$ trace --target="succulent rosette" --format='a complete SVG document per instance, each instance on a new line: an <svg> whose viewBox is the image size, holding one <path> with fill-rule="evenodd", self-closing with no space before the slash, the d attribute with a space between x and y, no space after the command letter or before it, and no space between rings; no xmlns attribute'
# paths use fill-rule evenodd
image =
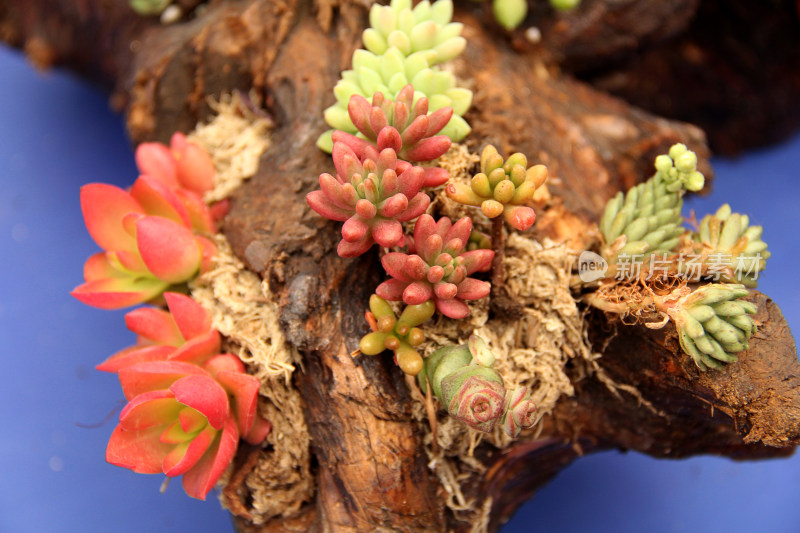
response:
<svg viewBox="0 0 800 533"><path fill-rule="evenodd" d="M475 175L469 183L449 183L446 189L447 195L452 199L465 205L480 206L482 213L489 218L496 218L502 214L508 223L517 230L523 231L529 229L535 221L535 211L526 205L531 201L537 188L543 185L547 178L547 168L543 165L534 165L527 169L527 159L524 154L518 153L513 154L505 161L493 145L487 145L481 153L481 172Z"/></svg>
<svg viewBox="0 0 800 533"><path fill-rule="evenodd" d="M396 362L403 372L410 375L417 375L424 365L422 357L416 349L424 340L424 334L418 326L429 320L435 311L434 303L430 301L417 305L410 305L406 307L398 318L389 304L383 299L376 295L372 295L369 302L370 310L365 313L365 317L372 331L361 339L359 346L361 352L367 355L376 355L388 349L394 352Z"/></svg>
<svg viewBox="0 0 800 533"><path fill-rule="evenodd" d="M246 373L243 363L233 354L219 354L219 334L211 328L208 314L187 296L167 292L170 313L154 309L133 311L126 316L129 327L141 336L137 345L112 356L97 368L117 373L128 403L120 414L119 422L110 439L106 455L108 462L142 473L163 473L169 477L182 476L186 494L203 500L232 461L240 436L252 444L260 444L270 432L270 423L257 414L259 380Z"/></svg>
<svg viewBox="0 0 800 533"><path fill-rule="evenodd" d="M333 158L337 173L336 177L327 173L321 174L319 180L321 189L310 193L306 197L309 206L319 214L332 220L343 221L342 238L338 246L338 254L343 257L353 257L363 254L375 243L387 247L398 245L404 240L401 222L410 221L422 214L430 203L430 198L420 191L424 178L424 172L422 168L398 159L395 150L388 148L379 152L373 147L366 147L363 158L359 158L348 145L339 142L334 145Z"/></svg>
<svg viewBox="0 0 800 533"><path fill-rule="evenodd" d="M532 427L535 421L535 407L526 388L521 387L507 393L501 376L493 368L495 357L482 338L472 334L467 345L441 347L427 358L423 370L417 375L419 384L423 391L427 391L430 383L431 391L452 416L478 431L491 432L499 421L505 432L512 437L516 437L522 429Z"/></svg>
<svg viewBox="0 0 800 533"><path fill-rule="evenodd" d="M418 305L432 299L438 310L446 316L457 319L466 317L471 312L463 300L475 300L488 296L490 289L490 283L468 277L473 273L485 269L495 255L493 251L484 249L466 250L472 229L472 222L467 216L454 224L445 216L437 222L428 214L420 216L415 225L413 241L416 253L410 254L395 252L384 255L382 259L383 266L392 279L383 282L376 290L377 295L389 301L403 301L409 305Z"/></svg>
<svg viewBox="0 0 800 533"><path fill-rule="evenodd" d="M412 162L421 162L432 161L447 152L453 142L447 135L437 135L448 123L453 113L452 108L446 107L439 109L428 115L428 98L420 97L414 105L414 87L409 84L400 91L394 101L387 99L380 91L374 94L371 103L361 95L352 95L348 104L348 113L353 123L362 137L342 131L333 131L332 138L334 142L343 142L352 148L358 157L363 157L366 146L374 146L380 151L386 148L392 148L401 159ZM449 179L448 171L437 167L426 167L423 186L439 186Z"/></svg>
<svg viewBox="0 0 800 533"><path fill-rule="evenodd" d="M176 132L172 137L169 147L160 143L143 143L138 146L136 152L136 162L141 174L134 186L133 192L138 201L147 207L152 206L151 214L159 214L156 209L165 210L167 218L179 217L183 222L198 233L215 233L212 217L203 200L203 195L211 190L214 185L215 168L212 159L204 149L186 139L182 133Z"/></svg>
<svg viewBox="0 0 800 533"><path fill-rule="evenodd" d="M130 192L105 184L89 184L81 188L81 206L87 229L94 240L104 251L90 257L84 265L85 283L73 290L72 295L86 304L106 309L114 309L133 305L153 299L171 286L188 281L200 272L209 269L216 247L207 239L193 233L191 223L165 196L161 196L151 184L157 182L139 179Z"/></svg>

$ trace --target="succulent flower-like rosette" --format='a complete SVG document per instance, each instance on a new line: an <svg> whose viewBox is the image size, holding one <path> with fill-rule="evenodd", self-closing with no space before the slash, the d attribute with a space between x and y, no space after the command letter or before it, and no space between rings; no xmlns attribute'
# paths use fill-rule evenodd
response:
<svg viewBox="0 0 800 533"><path fill-rule="evenodd" d="M146 208L152 206L151 214L160 214L156 209L166 210L166 218L179 218L196 232L210 234L215 232L212 217L203 200L203 195L213 188L215 171L212 159L204 149L186 139L182 133L178 132L172 136L169 147L160 143L143 143L138 146L136 152L136 163L141 173L140 177L134 185L134 189L151 189L151 191L136 190L135 196Z"/></svg>
<svg viewBox="0 0 800 533"><path fill-rule="evenodd" d="M482 213L489 218L496 218L502 214L508 223L517 230L523 231L529 229L535 221L535 211L526 205L531 201L537 188L544 184L547 178L547 168L543 165L537 165L527 168L527 159L524 154L518 153L512 154L505 162L494 146L488 144L481 153L481 172L475 175L469 183L449 183L446 189L447 195L452 199L465 205L480 206Z"/></svg>
<svg viewBox="0 0 800 533"><path fill-rule="evenodd" d="M425 362L424 368L418 375L418 381L423 391L427 391L429 382L433 394L439 399L450 415L478 431L491 432L498 422L502 422L504 431L511 437L516 437L522 429L530 428L535 421L535 408L525 387L510 392L506 391L502 378L493 368L495 358L482 338L472 335L467 345L442 347L431 354Z"/></svg>
<svg viewBox="0 0 800 533"><path fill-rule="evenodd" d="M696 170L698 160L696 154L681 143L677 143L672 146L667 154L660 155L655 159L656 174L663 181L668 192L678 192L683 190L698 191L703 188L705 180L704 175Z"/></svg>
<svg viewBox="0 0 800 533"><path fill-rule="evenodd" d="M372 332L361 338L359 345L360 352L367 355L376 355L388 349L394 352L396 362L404 373L414 376L418 374L423 365L423 358L416 349L425 339L423 331L418 326L429 320L435 311L435 306L431 300L418 305L410 305L406 307L398 318L389 304L382 298L376 295L371 295L369 304L371 309L364 314Z"/></svg>
<svg viewBox="0 0 800 533"><path fill-rule="evenodd" d="M259 381L246 373L243 363L233 354L218 354L219 334L211 328L208 314L188 297L173 293L166 293L171 313L153 309L133 311L126 316L129 327L140 335L139 344L112 356L97 368L117 373L129 403L121 412L119 422L109 441L106 457L110 463L142 473L163 473L169 477L182 476L186 494L203 500L232 461L240 436L252 444L260 444L270 432L270 423L257 414Z"/></svg>
<svg viewBox="0 0 800 533"><path fill-rule="evenodd" d="M446 316L457 319L468 316L470 311L464 300L475 300L487 296L490 291L490 283L468 277L473 273L481 270L491 263L494 254L492 250L478 249L467 251L467 245L472 229L472 221L466 216L454 224L445 216L437 222L428 214L420 216L415 225L413 241L416 253L410 254L395 252L384 255L381 261L386 271L393 278L380 284L376 290L377 295L389 301L403 301L409 305L417 305L432 300L439 311Z"/></svg>
<svg viewBox="0 0 800 533"><path fill-rule="evenodd" d="M157 186L150 186L161 182L139 178L130 192L105 184L88 184L81 189L81 205L86 226L93 239L104 251L90 257L84 265L85 283L73 290L72 295L86 304L106 309L116 309L152 300L171 286L183 283L209 268L216 248L209 240L193 233L191 222L168 197L161 194Z"/></svg>
<svg viewBox="0 0 800 533"><path fill-rule="evenodd" d="M339 142L334 145L333 158L337 173L336 177L326 173L320 175L320 190L309 193L306 198L309 206L319 214L332 220L343 221L342 238L338 246L338 254L343 257L353 257L363 254L375 243L387 247L398 245L403 241L403 230L400 222L410 221L422 214L430 203L430 198L420 191L424 178L424 172L422 168L398 159L394 149L386 148L379 153L374 147L366 147L363 159L359 159L351 148L343 143Z"/></svg>
<svg viewBox="0 0 800 533"><path fill-rule="evenodd" d="M361 95L352 95L348 104L348 113L353 123L363 138L343 131L333 131L332 138L334 142L343 142L352 148L358 157L363 157L366 146L375 146L379 151L391 147L401 159L412 162L432 161L447 152L453 142L447 135L437 135L449 121L454 111L449 107L441 108L428 115L428 98L420 97L414 105L414 87L409 84L400 91L394 101L389 100L380 92L375 92L371 103ZM449 179L448 171L438 167L426 167L423 186L429 187L441 185Z"/></svg>

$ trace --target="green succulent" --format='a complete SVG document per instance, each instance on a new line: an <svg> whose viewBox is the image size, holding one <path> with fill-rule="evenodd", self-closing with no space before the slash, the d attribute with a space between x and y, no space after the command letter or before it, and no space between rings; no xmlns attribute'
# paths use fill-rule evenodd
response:
<svg viewBox="0 0 800 533"><path fill-rule="evenodd" d="M333 89L337 102L325 110L325 121L334 129L356 134L357 130L348 113L348 104L351 96L357 94L369 99L377 92L394 101L399 93L407 84L412 84L415 90L414 103L422 96L428 97L429 113L445 107L453 108L453 116L440 133L458 142L472 130L462 116L472 104L472 91L457 86L455 76L450 72L441 70L434 65L458 55L463 49L465 42L459 35L462 25L449 22L452 14L452 0L440 0L432 4L425 1L412 10L410 0L394 0L390 6L373 6L370 13L371 27L364 31L364 43L367 49L356 50L353 55L351 70L343 71L341 79ZM332 149L331 129L321 135L316 144L329 153Z"/></svg>
<svg viewBox="0 0 800 533"><path fill-rule="evenodd" d="M751 225L749 216L731 212L729 204L725 204L713 215L707 215L701 220L698 232L692 234L693 240L702 245L707 262L712 262L717 267L723 281L737 281L749 287L756 287L758 274L766 268L766 261L771 255L767 249L767 245L761 238L763 227Z"/></svg>
<svg viewBox="0 0 800 533"><path fill-rule="evenodd" d="M649 180L634 187L625 194L620 192L608 202L600 222L600 229L607 245L603 255L611 262L620 254L639 255L644 256L658 252L670 252L677 246L680 237L685 231L682 225L682 196L685 190L700 190L703 185L703 175L696 171L697 156L680 143L670 149L670 155L661 155L656 158L656 172ZM624 243L615 241L624 235Z"/></svg>
<svg viewBox="0 0 800 533"><path fill-rule="evenodd" d="M528 12L527 0L493 0L492 7L495 18L499 24L508 30L512 30L519 26L524 20Z"/></svg>
<svg viewBox="0 0 800 533"><path fill-rule="evenodd" d="M147 16L148 15L157 15L163 12L172 2L172 0L129 0L129 4L134 11L141 15Z"/></svg>
<svg viewBox="0 0 800 533"><path fill-rule="evenodd" d="M723 364L737 361L737 353L749 348L748 341L756 330L756 326L750 315L756 312L756 306L750 302L740 299L750 293L743 285L714 283L700 287L682 298L666 312L675 323L682 349L691 356L700 370L704 371L710 368L721 368Z"/></svg>

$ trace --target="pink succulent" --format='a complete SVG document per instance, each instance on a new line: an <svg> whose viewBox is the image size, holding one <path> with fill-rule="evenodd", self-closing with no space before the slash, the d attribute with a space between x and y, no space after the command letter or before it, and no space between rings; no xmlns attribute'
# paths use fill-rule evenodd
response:
<svg viewBox="0 0 800 533"><path fill-rule="evenodd" d="M365 147L363 158L357 157L354 151L344 143L336 142L333 149L333 158L337 173L336 178L327 173L321 174L319 179L321 190L311 192L306 197L309 206L319 214L332 220L343 221L342 238L338 246L338 254L343 257L353 257L363 254L375 243L387 247L395 246L403 241L402 222L411 220L423 213L430 203L429 197L420 191L423 181L423 168L398 160L394 149L384 149L380 153L372 146Z"/></svg>
<svg viewBox="0 0 800 533"><path fill-rule="evenodd" d="M162 210L168 214L167 218L179 217L189 227L200 233L215 233L212 215L203 201L203 194L213 189L215 169L213 162L207 152L197 145L188 141L182 133L178 132L172 136L170 147L157 143L143 143L138 146L136 152L136 161L141 174L131 192L138 201L148 210L149 214L160 214Z"/></svg>
<svg viewBox="0 0 800 533"><path fill-rule="evenodd" d="M494 251L484 249L466 250L472 227L471 219L465 217L453 224L445 216L437 222L428 214L421 216L416 222L413 240L416 254L409 254L396 252L383 255L382 263L388 274L393 278L382 283L376 290L377 295L389 301L403 301L409 305L417 305L432 299L440 312L448 317L457 319L469 316L469 308L462 300L475 300L487 296L490 291L490 283L467 277L472 273L484 269L494 256Z"/></svg>
<svg viewBox="0 0 800 533"><path fill-rule="evenodd" d="M394 102L387 98L380 92L375 92L371 103L361 95L352 95L348 104L349 117L364 139L340 130L332 133L333 142L343 142L350 146L358 156L362 157L367 146L372 146L380 150L391 148L396 151L399 158L412 162L422 162L431 161L441 156L450 148L452 141L447 135L437 135L447 124L453 113L453 109L449 107L442 108L428 115L428 99L423 96L414 104L414 87L409 84L399 91ZM443 169L426 167L423 186L429 187L441 185L449 179L449 173Z"/></svg>
<svg viewBox="0 0 800 533"><path fill-rule="evenodd" d="M209 240L194 234L177 215L149 207L165 216L156 215L146 209L134 195L114 186L103 184L88 184L81 189L81 204L85 222L91 236L104 251L90 257L84 266L85 283L73 290L72 295L88 305L108 309L120 308L147 301L159 295L169 286L184 282L210 267L215 247Z"/></svg>
<svg viewBox="0 0 800 533"><path fill-rule="evenodd" d="M125 319L127 328L138 335L137 344L118 352L96 367L98 370L115 373L126 367L142 362L172 360L202 365L215 355L220 354L221 336L212 326L210 316L204 308L188 296L167 291L164 295L169 311L153 308L138 308L126 314Z"/></svg>
<svg viewBox="0 0 800 533"><path fill-rule="evenodd" d="M111 436L107 451L107 461L143 473L163 473L170 477L182 475L185 491L192 497L204 499L233 459L240 436L252 444L260 444L270 432L270 423L257 414L259 380L246 373L243 363L233 354L219 354L220 334L211 327L209 315L201 306L186 296L175 293L165 293L170 312L153 309L138 309L125 316L130 329L140 335L137 345L116 354L100 365L97 369L117 373L129 403L120 415L120 423Z"/></svg>

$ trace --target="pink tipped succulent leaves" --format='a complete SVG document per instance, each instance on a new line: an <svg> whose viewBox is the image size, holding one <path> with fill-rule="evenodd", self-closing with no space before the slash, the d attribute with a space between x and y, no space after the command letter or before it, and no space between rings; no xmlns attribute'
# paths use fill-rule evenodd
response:
<svg viewBox="0 0 800 533"><path fill-rule="evenodd" d="M352 95L348 104L348 112L353 123L364 138L359 137L343 131L335 131L332 138L334 142L342 142L350 146L358 156L362 158L367 146L372 146L380 150L391 148L397 152L398 157L406 161L419 162L431 161L443 155L451 147L452 141L447 135L437 135L447 124L453 113L452 108L444 107L428 115L428 100L423 96L414 104L414 87L409 84L400 91L394 101L388 99L380 92L375 92L371 103L361 95ZM450 175L442 168L425 168L425 177L424 186L437 186L446 182Z"/></svg>
<svg viewBox="0 0 800 533"><path fill-rule="evenodd" d="M85 283L72 292L73 296L90 305L107 309L114 309L148 301L157 296L171 285L189 280L196 274L209 268L215 251L214 245L208 240L192 233L189 218L181 216L180 207L157 195L157 188L135 186L130 193L108 184L88 184L81 189L81 204L86 226L94 240L106 252L89 257L84 268ZM134 191L147 201L145 206L133 195ZM152 214L146 206L161 214Z"/></svg>
<svg viewBox="0 0 800 533"><path fill-rule="evenodd" d="M535 221L535 212L525 204L531 201L537 188L543 185L547 177L547 169L542 165L536 165L526 169L528 159L521 153L512 154L505 162L492 144L483 149L481 157L481 173L476 174L469 183L449 183L446 189L447 195L452 199L465 205L480 206L483 214L489 218L496 218L502 214L507 222L516 229L522 231L529 229Z"/></svg>
<svg viewBox="0 0 800 533"><path fill-rule="evenodd" d="M339 142L334 145L333 158L337 173L336 177L326 173L319 176L320 190L309 193L306 198L309 206L321 215L331 219L344 222L338 252L341 257L353 257L363 254L375 243L387 247L398 245L403 241L402 222L411 220L423 213L430 203L429 197L420 191L424 177L423 169L398 160L394 150L387 148L378 153L372 146L365 149L364 157L360 159L348 145Z"/></svg>
<svg viewBox="0 0 800 533"><path fill-rule="evenodd" d="M469 316L469 308L463 301L479 299L489 295L490 284L467 276L486 267L495 255L492 250L478 249L467 251L467 245L472 229L472 222L467 216L454 224L445 216L437 222L429 215L422 215L416 223L414 233L415 255L396 252L387 254L382 259L382 264L392 279L383 282L376 290L377 295L389 301L403 301L409 305L418 305L432 299L438 310L446 316L457 319Z"/></svg>

